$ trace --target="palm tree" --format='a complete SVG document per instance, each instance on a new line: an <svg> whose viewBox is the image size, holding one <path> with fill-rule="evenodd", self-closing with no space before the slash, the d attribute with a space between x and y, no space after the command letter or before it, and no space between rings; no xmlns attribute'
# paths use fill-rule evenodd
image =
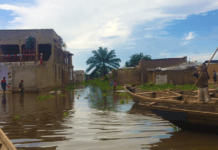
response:
<svg viewBox="0 0 218 150"><path fill-rule="evenodd" d="M94 50L91 52L95 55L91 57L86 61L87 66L88 65L91 65L87 68L86 73L87 73L94 68L95 68L90 75L92 77L100 77L104 76L110 72L110 70L119 68L120 67L119 62L121 62L122 61L118 58L114 58L116 57L115 52L116 51L112 50L108 53L108 49L106 48L99 47L98 51Z"/></svg>

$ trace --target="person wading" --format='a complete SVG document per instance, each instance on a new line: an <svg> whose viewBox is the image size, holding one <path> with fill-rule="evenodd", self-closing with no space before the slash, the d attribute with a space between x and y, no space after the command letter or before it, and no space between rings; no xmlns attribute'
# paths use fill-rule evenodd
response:
<svg viewBox="0 0 218 150"><path fill-rule="evenodd" d="M4 95L5 93L7 84L6 83L5 77L3 77L3 79L1 80L1 84L3 91L4 89Z"/></svg>
<svg viewBox="0 0 218 150"><path fill-rule="evenodd" d="M22 94L24 93L23 83L23 80L22 79L19 85L19 89L21 95Z"/></svg>
<svg viewBox="0 0 218 150"><path fill-rule="evenodd" d="M114 89L113 89L116 93L116 88L117 84L115 79L113 85L114 85Z"/></svg>
<svg viewBox="0 0 218 150"><path fill-rule="evenodd" d="M201 77L198 81L198 85L197 83L198 89L198 97L199 101L204 101L206 102L211 101L208 90L208 79L210 79L209 75L207 71L206 65L204 64L200 66L200 71L198 71L191 74L196 77L198 80L198 76L199 77L201 73L203 73Z"/></svg>
<svg viewBox="0 0 218 150"><path fill-rule="evenodd" d="M213 72L214 85L217 84L217 73L214 69Z"/></svg>

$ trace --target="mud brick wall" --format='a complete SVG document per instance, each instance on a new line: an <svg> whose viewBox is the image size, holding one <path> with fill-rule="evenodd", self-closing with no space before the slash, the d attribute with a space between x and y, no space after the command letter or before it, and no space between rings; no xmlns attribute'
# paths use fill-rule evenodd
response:
<svg viewBox="0 0 218 150"><path fill-rule="evenodd" d="M139 63L139 67L141 68L141 73L142 77L141 82L142 84L148 82L147 68L151 68L164 67L168 67L180 64L185 63L187 62L187 58L186 56L182 58L174 58L160 59L146 60L142 59Z"/></svg>
<svg viewBox="0 0 218 150"><path fill-rule="evenodd" d="M120 70L120 69L115 71L115 70L112 71L114 78L120 86L121 85L122 85L130 83L140 83L141 79L141 69L139 68L136 68L132 69L128 69Z"/></svg>
<svg viewBox="0 0 218 150"><path fill-rule="evenodd" d="M214 83L213 78L213 71L214 69L217 73L218 71L218 64L211 64L209 65L207 71L208 69L208 73L210 77L210 78L208 82L210 83ZM218 80L218 75L217 78Z"/></svg>
<svg viewBox="0 0 218 150"><path fill-rule="evenodd" d="M185 70L176 70L160 71L148 71L147 75L148 75L149 82L153 82L155 83L156 74L157 75L167 75L167 83L171 83L175 85L193 84L195 84L196 80L196 78L190 75L193 73L193 72L197 70L198 69L196 69L192 67L193 68L189 68Z"/></svg>

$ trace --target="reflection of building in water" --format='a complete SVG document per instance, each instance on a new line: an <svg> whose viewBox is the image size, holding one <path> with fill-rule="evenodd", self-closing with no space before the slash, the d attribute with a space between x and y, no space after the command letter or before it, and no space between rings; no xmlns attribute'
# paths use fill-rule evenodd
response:
<svg viewBox="0 0 218 150"><path fill-rule="evenodd" d="M37 96L47 95L49 93L43 92L39 94L35 93L30 94L26 93L22 98L19 93L12 94L8 95L6 93L6 112L4 112L1 106L0 113L1 113L0 118L1 121L7 122L7 124L0 124L3 128L4 132L8 133L7 136L11 139L16 139L20 138L20 133L23 134L22 131L28 131L29 137L33 137L37 139L44 139L40 136L48 135L48 132L44 132L39 134L39 130L50 130L49 135L53 135L57 131L52 131L51 129L59 130L63 130L64 128L62 124L64 119L63 112L68 112L73 109L73 100L71 97L70 92L67 91L61 94L66 94L66 97L61 97L61 95L55 95L55 97L48 99L44 101L37 101ZM65 138L64 134L58 137L46 138L46 141L59 141ZM15 127L13 117L18 115L20 117L19 124L16 124L16 129ZM19 131L19 134L14 134L14 133ZM69 112L74 114L74 111ZM2 98L0 96L1 100L2 102Z"/></svg>

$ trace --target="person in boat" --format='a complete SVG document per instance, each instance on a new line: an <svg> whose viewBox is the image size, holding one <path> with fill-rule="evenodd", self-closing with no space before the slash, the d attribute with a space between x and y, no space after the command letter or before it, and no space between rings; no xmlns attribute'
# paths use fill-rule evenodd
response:
<svg viewBox="0 0 218 150"><path fill-rule="evenodd" d="M198 81L197 85L198 87L198 97L199 101L203 101L207 102L212 100L211 99L208 91L208 80L210 79L209 75L207 71L207 68L205 64L201 65L200 64L199 70L196 72L192 73L192 75L196 77L198 80L199 76L200 78ZM202 74L201 78L200 76L201 72Z"/></svg>
<svg viewBox="0 0 218 150"><path fill-rule="evenodd" d="M217 73L214 69L213 71L213 74L214 84L217 84Z"/></svg>
<svg viewBox="0 0 218 150"><path fill-rule="evenodd" d="M19 89L21 95L22 94L24 93L23 81L22 79L19 85Z"/></svg>
<svg viewBox="0 0 218 150"><path fill-rule="evenodd" d="M4 89L4 95L5 93L7 84L6 83L5 77L3 77L3 79L1 80L1 84L3 91Z"/></svg>

